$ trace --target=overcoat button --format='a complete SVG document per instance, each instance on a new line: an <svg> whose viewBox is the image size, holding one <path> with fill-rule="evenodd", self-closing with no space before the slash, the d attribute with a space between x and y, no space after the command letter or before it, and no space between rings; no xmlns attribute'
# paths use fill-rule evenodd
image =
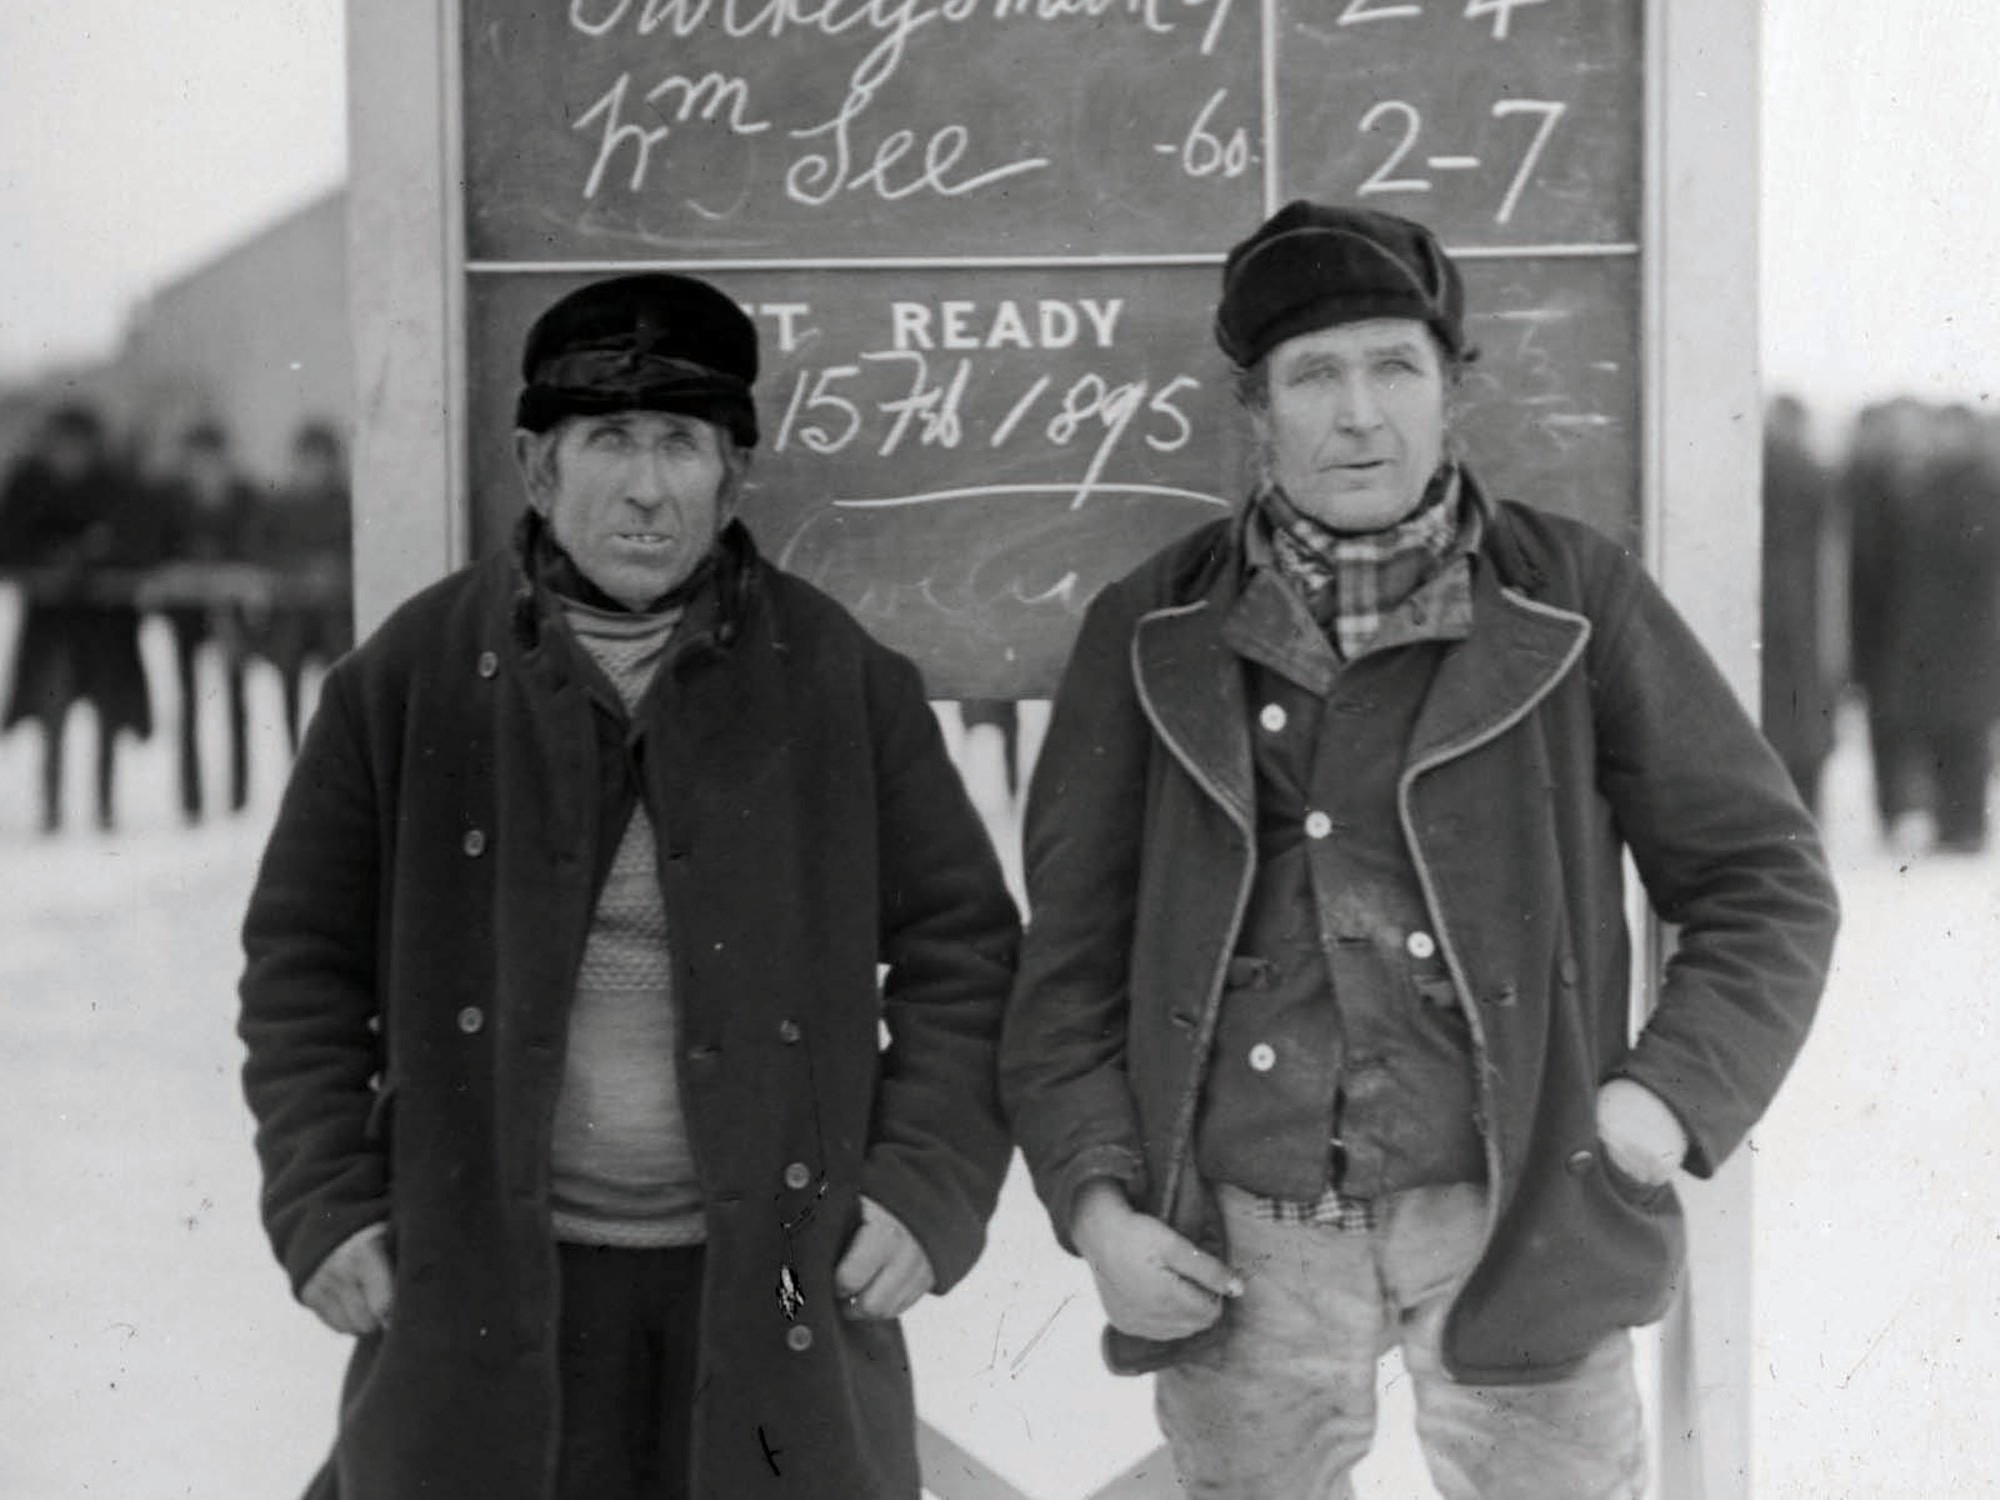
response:
<svg viewBox="0 0 2000 1500"><path fill-rule="evenodd" d="M1566 1168L1572 1175L1581 1176L1587 1174L1595 1163L1595 1152L1586 1148L1577 1150L1570 1154L1566 1161Z"/></svg>
<svg viewBox="0 0 2000 1500"><path fill-rule="evenodd" d="M787 1344L792 1351L802 1353L807 1351L813 1346L814 1336L811 1328L802 1324L795 1324L788 1329L786 1337Z"/></svg>
<svg viewBox="0 0 2000 1500"><path fill-rule="evenodd" d="M458 1012L457 1023L460 1031L468 1035L475 1034L482 1030L485 1023L484 1013L479 1007L467 1005Z"/></svg>
<svg viewBox="0 0 2000 1500"><path fill-rule="evenodd" d="M1249 1066L1255 1071L1262 1073L1269 1072L1276 1064L1276 1054L1274 1049L1269 1043L1259 1043L1251 1048L1248 1057Z"/></svg>
<svg viewBox="0 0 2000 1500"><path fill-rule="evenodd" d="M783 1174L783 1180L787 1188L796 1191L804 1190L810 1185L812 1178L811 1170L802 1162L794 1162L786 1167Z"/></svg>
<svg viewBox="0 0 2000 1500"><path fill-rule="evenodd" d="M1410 956L1420 960L1427 960L1434 956L1437 950L1435 941L1431 935L1420 930L1411 932L1406 939L1406 949Z"/></svg>
<svg viewBox="0 0 2000 1500"><path fill-rule="evenodd" d="M1324 812L1315 810L1305 818L1304 829L1309 838L1322 841L1330 835L1333 825L1330 816Z"/></svg>
<svg viewBox="0 0 2000 1500"><path fill-rule="evenodd" d="M1259 716L1260 725L1266 731L1273 734L1282 732L1288 723L1288 715L1283 706L1275 702L1264 705Z"/></svg>
<svg viewBox="0 0 2000 1500"><path fill-rule="evenodd" d="M470 858L478 858L485 852L487 841L485 833L481 829L473 828L465 834L462 845L464 853Z"/></svg>
<svg viewBox="0 0 2000 1500"><path fill-rule="evenodd" d="M478 659L477 668L479 675L483 678L493 678L498 672L498 658L495 652L488 650L481 653Z"/></svg>
<svg viewBox="0 0 2000 1500"><path fill-rule="evenodd" d="M779 1024L778 1033L780 1040L787 1045L795 1044L801 1039L802 1031L797 1022L791 1019L785 1019Z"/></svg>

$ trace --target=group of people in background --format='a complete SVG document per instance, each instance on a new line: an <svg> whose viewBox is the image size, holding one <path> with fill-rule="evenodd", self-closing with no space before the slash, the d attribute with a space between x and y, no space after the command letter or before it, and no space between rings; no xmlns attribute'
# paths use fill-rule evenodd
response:
<svg viewBox="0 0 2000 1500"><path fill-rule="evenodd" d="M1927 815L1939 852L1974 853L1986 847L1993 732L2000 715L2000 421L1960 404L1936 405L1901 397L1860 411L1841 454L1830 458L1815 450L1808 409L1793 397L1778 397L1766 415L1764 464L1763 725L1808 803L1817 805L1822 768L1834 745L1834 712L1844 682L1865 706L1879 824L1886 841L1914 853Z"/></svg>
<svg viewBox="0 0 2000 1500"><path fill-rule="evenodd" d="M3 726L37 724L42 731L41 822L52 833L62 822L66 729L74 707L88 704L96 719L95 806L100 827L115 826L116 745L122 732L149 738L155 718L138 638L143 614L159 613L171 631L177 692L180 806L190 824L204 813L197 664L205 647L220 656L226 703L231 811L246 805L250 774L244 670L253 656L268 660L280 673L287 740L298 749L303 678L308 665L328 663L351 645L350 511L343 437L327 423L307 422L294 435L285 478L273 487L253 484L239 467L226 427L206 418L189 425L150 468L129 458L94 409L73 402L54 409L0 491L0 574L15 582L25 597Z"/></svg>

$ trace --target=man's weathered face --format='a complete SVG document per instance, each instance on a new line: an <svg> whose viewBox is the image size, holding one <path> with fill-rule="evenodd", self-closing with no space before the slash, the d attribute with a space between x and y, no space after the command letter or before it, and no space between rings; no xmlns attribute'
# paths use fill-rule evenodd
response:
<svg viewBox="0 0 2000 1500"><path fill-rule="evenodd" d="M1387 528L1415 511L1444 454L1448 381L1438 346L1424 323L1388 317L1342 324L1299 335L1278 345L1268 356L1264 400L1251 413L1265 451L1270 476L1302 512L1341 532L1370 532Z"/></svg>
<svg viewBox="0 0 2000 1500"><path fill-rule="evenodd" d="M586 577L620 603L639 610L686 579L709 550L733 506L733 467L720 429L696 417L644 411L567 418L548 439L521 432L516 442L532 505L548 519L555 537Z"/></svg>

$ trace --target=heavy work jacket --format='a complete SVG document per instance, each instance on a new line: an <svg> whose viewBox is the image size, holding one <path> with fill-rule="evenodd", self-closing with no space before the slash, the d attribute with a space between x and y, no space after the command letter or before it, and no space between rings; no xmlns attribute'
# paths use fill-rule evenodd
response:
<svg viewBox="0 0 2000 1500"><path fill-rule="evenodd" d="M1681 1211L1670 1186L1651 1191L1616 1173L1595 1136L1595 1093L1608 1077L1629 1076L1657 1093L1688 1131L1690 1171L1712 1174L1766 1107L1805 1036L1826 971L1838 908L1816 832L1782 768L1689 630L1630 555L1581 525L1510 503L1493 509L1474 567L1472 632L1446 649L1416 718L1397 781L1397 811L1439 948L1472 1033L1489 1199L1486 1248L1445 1323L1444 1356L1457 1379L1485 1383L1543 1379L1566 1369L1609 1333L1663 1312L1685 1252ZM1064 678L1031 793L1025 840L1032 916L1002 1047L1002 1092L1035 1181L1066 1244L1077 1189L1096 1176L1122 1181L1136 1203L1209 1249L1223 1249L1211 1188L1193 1169L1192 1142L1230 966L1256 870L1254 787L1244 669L1220 629L1241 581L1240 539L1221 521L1166 550L1095 600ZM1621 855L1629 849L1657 912L1680 929L1650 1020L1632 1039ZM1107 1347L1115 1369L1154 1369L1188 1350L1112 1334Z"/></svg>
<svg viewBox="0 0 2000 1500"><path fill-rule="evenodd" d="M737 529L713 589L691 604L642 712L681 1031L676 1065L708 1213L692 1494L703 1497L917 1496L910 1375L896 1324L842 1319L831 1279L867 1193L912 1229L946 1290L973 1265L1009 1154L994 1085L994 1050L1016 942L1017 916L910 663L872 641L833 601L759 560ZM586 684L555 637L554 601L502 553L418 595L332 671L286 796L246 915L241 1027L271 1241L296 1288L353 1232L385 1217L392 1227L396 1299L388 1332L360 1340L348 1373L335 1452L314 1493L357 1500L536 1500L553 1492L558 1264L549 1224L550 1138L572 987L592 914L597 746ZM804 1306L788 1309L779 1278L789 1264Z"/></svg>

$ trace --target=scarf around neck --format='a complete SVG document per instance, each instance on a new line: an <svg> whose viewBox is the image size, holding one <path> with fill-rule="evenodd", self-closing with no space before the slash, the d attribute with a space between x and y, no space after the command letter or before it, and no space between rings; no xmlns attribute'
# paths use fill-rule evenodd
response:
<svg viewBox="0 0 2000 1500"><path fill-rule="evenodd" d="M1417 592L1476 549L1481 529L1477 511L1463 503L1458 465L1446 463L1430 481L1416 510L1390 527L1371 533L1343 533L1306 514L1274 483L1266 482L1252 501L1267 530L1273 562L1280 576L1297 589L1343 661L1361 654L1389 616Z"/></svg>

